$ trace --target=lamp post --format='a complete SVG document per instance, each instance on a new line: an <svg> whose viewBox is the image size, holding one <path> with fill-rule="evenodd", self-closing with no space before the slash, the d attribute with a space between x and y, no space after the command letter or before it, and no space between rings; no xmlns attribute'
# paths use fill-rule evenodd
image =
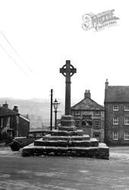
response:
<svg viewBox="0 0 129 190"><path fill-rule="evenodd" d="M52 104L53 100L53 89L51 89L51 94L50 107L50 129L52 132L52 121L53 117L52 119L53 108L52 110L53 107L52 106L53 102Z"/></svg>
<svg viewBox="0 0 129 190"><path fill-rule="evenodd" d="M53 103L55 115L55 129L57 129L57 111L59 103L56 98L55 101Z"/></svg>

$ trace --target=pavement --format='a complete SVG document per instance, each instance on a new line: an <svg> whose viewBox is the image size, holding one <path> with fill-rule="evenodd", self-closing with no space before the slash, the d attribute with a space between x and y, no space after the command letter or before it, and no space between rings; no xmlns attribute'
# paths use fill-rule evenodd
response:
<svg viewBox="0 0 129 190"><path fill-rule="evenodd" d="M77 157L71 158L73 157L52 157L54 156L48 157L21 157L21 151L16 152L12 152L9 147L0 147L0 190L108 190L112 189L117 190L129 190L129 147L116 147L110 148L110 159L108 160L94 159Z"/></svg>

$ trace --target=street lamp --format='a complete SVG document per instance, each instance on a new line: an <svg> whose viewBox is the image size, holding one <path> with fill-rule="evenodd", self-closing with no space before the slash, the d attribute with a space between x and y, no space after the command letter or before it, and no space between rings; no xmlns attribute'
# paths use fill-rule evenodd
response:
<svg viewBox="0 0 129 190"><path fill-rule="evenodd" d="M55 129L57 129L57 111L59 103L56 98L55 101L53 103L55 115Z"/></svg>

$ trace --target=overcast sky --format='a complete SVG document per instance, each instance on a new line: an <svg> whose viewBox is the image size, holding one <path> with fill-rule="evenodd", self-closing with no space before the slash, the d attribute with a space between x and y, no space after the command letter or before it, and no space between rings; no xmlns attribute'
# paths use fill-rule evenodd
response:
<svg viewBox="0 0 129 190"><path fill-rule="evenodd" d="M91 92L91 97L100 104L103 104L104 100L104 90L106 77L108 79L110 85L129 85L129 21L128 0L78 0L0 0L0 82L0 97L27 98L37 98L50 99L50 89L54 88L54 97L60 100L64 100L65 90L65 80L62 74L59 73L59 69L64 65L66 60L71 60L72 65L77 68L77 73L72 78L72 104L83 99L85 89L89 89ZM110 9L115 9L114 15L120 18L115 26L110 27L98 32L92 29L88 31L84 31L82 27L83 22L82 17L84 14L91 13L97 14Z"/></svg>

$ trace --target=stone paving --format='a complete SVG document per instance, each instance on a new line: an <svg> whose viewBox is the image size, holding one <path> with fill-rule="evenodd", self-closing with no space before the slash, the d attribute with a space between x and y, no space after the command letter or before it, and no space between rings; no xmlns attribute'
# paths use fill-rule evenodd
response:
<svg viewBox="0 0 129 190"><path fill-rule="evenodd" d="M46 157L48 156L42 157L21 157L21 152L13 152L7 147L5 148L0 148L0 189L5 190L38 190L83 190L108 190L112 189L123 190L129 189L129 147L118 147L110 148L110 160L102 160L86 158L58 157Z"/></svg>

